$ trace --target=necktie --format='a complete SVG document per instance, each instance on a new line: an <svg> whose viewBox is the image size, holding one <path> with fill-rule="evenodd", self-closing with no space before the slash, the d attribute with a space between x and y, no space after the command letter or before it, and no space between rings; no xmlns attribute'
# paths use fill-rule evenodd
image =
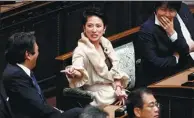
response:
<svg viewBox="0 0 194 118"><path fill-rule="evenodd" d="M38 84L34 75L32 71L31 71L30 75L34 86L35 86L42 100L44 101L43 98L43 96L40 88Z"/></svg>

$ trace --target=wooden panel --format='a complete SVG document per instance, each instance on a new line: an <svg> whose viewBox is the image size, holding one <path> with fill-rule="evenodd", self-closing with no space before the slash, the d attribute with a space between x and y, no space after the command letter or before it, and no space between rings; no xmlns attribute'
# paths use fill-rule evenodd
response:
<svg viewBox="0 0 194 118"><path fill-rule="evenodd" d="M194 68L190 68L182 72L178 73L177 74L170 77L168 77L160 81L155 83L148 86L150 88L193 88L194 90L194 87L181 86L181 84L182 84L188 81L188 74L192 73L193 71L194 73Z"/></svg>
<svg viewBox="0 0 194 118"><path fill-rule="evenodd" d="M147 87L150 88L152 90L158 102L161 103L161 117L168 118L194 118L193 110L194 108L194 90L193 92L194 87L189 87L181 86L181 84L187 81L188 74L194 72L194 68L191 68L176 74L175 75L164 79L149 86Z"/></svg>
<svg viewBox="0 0 194 118"><path fill-rule="evenodd" d="M0 13L2 13L6 12L10 10L16 9L22 6L32 3L32 1L25 1L21 2L16 2L15 4L1 5L0 6L1 8Z"/></svg>

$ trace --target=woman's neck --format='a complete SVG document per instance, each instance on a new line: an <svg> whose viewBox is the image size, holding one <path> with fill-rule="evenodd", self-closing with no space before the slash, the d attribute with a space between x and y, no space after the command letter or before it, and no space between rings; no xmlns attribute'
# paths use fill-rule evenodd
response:
<svg viewBox="0 0 194 118"><path fill-rule="evenodd" d="M98 41L94 42L91 43L96 47L94 48L98 49L100 46L100 42Z"/></svg>

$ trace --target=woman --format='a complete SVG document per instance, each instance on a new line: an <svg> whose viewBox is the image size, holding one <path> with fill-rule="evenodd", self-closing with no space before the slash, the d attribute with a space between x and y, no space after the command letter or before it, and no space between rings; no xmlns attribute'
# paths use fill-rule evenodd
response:
<svg viewBox="0 0 194 118"><path fill-rule="evenodd" d="M73 53L72 62L72 66L68 66L65 71L69 82L70 87L74 88L75 87L80 87L82 86L94 96L94 101L90 105L96 106L103 105L107 105L111 104L117 100L119 105L123 104L127 96L124 89L128 85L129 81L129 77L125 73L118 71L117 64L118 61L112 45L109 40L102 36L105 32L106 28L106 20L104 14L100 12L100 9L95 8L91 8L84 11L83 16L83 33L81 33L81 39L79 39L78 44Z"/></svg>

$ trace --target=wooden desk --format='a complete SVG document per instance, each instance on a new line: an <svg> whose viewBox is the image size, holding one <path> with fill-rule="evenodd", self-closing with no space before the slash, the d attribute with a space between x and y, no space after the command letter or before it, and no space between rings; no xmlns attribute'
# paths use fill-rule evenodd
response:
<svg viewBox="0 0 194 118"><path fill-rule="evenodd" d="M109 118L115 118L115 110L121 107L122 106L111 105L109 105L105 107L104 110L109 114ZM126 118L127 116L127 114L124 115L120 117L116 117L119 118Z"/></svg>
<svg viewBox="0 0 194 118"><path fill-rule="evenodd" d="M150 86L147 87L152 88L191 88L189 89L193 88L194 88L194 87L185 87L180 85L188 81L188 74L192 73L193 71L194 73L194 67L192 68L190 68L182 72L178 73L177 74L170 77L168 77L160 81L150 85Z"/></svg>
<svg viewBox="0 0 194 118"><path fill-rule="evenodd" d="M188 87L182 86L180 85L188 81L188 74L194 72L194 68L191 68L184 71L170 77L168 77L160 81L155 83L148 86L148 88L152 89L152 90L156 96L157 100L160 102L161 102L162 107L161 110L161 117L164 118L194 118L194 87Z"/></svg>

